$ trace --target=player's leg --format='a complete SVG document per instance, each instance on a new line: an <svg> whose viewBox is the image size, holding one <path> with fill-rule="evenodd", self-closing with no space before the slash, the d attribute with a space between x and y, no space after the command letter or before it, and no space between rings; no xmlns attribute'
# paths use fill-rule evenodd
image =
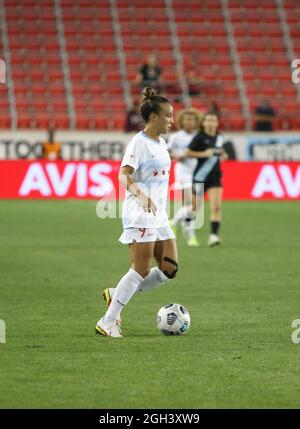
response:
<svg viewBox="0 0 300 429"><path fill-rule="evenodd" d="M174 218L170 223L173 230L176 236L176 229L178 224L180 223L184 229L187 240L189 245L198 245L198 243L195 234L195 224L196 210L193 206L192 186L189 179L189 182L181 183L182 189L182 199L181 197L182 204L181 208L177 212L174 217Z"/></svg>
<svg viewBox="0 0 300 429"><path fill-rule="evenodd" d="M130 253L131 267L127 274L122 278L115 289L111 304L106 314L108 321L111 321L110 317L116 319L125 304L126 305L137 290L140 285L150 272L154 253L155 242L151 242L139 243L135 241L129 245Z"/></svg>
<svg viewBox="0 0 300 429"><path fill-rule="evenodd" d="M182 171L176 163L175 170L176 184L177 188L182 190L181 195L181 206L170 223L174 233L176 234L176 229L180 223L182 227L185 230L187 226L186 221L188 222L193 219L194 214L192 212L192 198L191 193L192 181L192 177L191 173L187 173L186 171ZM192 238L192 225L189 225L188 231L187 238Z"/></svg>
<svg viewBox="0 0 300 429"><path fill-rule="evenodd" d="M199 244L195 234L195 229L196 221L195 223L196 213L201 209L203 190L201 184L193 184L193 187L188 187L184 190L183 195L183 204L175 216L175 218L185 222L188 241L188 244L192 246L198 246ZM171 223L172 228L175 223ZM173 227L173 231L175 232Z"/></svg>
<svg viewBox="0 0 300 429"><path fill-rule="evenodd" d="M128 303L143 281L150 271L154 250L155 242L138 243L135 241L130 244L130 249L131 267L127 273L122 277L114 291L112 299L108 309L104 317L98 321L96 328L101 335L111 335L112 329L116 329L117 325L116 323L124 306Z"/></svg>
<svg viewBox="0 0 300 429"><path fill-rule="evenodd" d="M171 221L170 224L174 233L176 234L177 230L178 227L185 218L186 216L186 210L187 210L184 197L185 177L182 173L182 169L180 165L180 163L176 163L175 166L174 170L175 176L175 189L181 191L181 206L179 210L175 213L174 217Z"/></svg>
<svg viewBox="0 0 300 429"><path fill-rule="evenodd" d="M181 192L181 206L175 214L174 217L170 223L173 230L176 235L176 230L179 225L185 220L185 218L189 216L191 209L191 202L189 205L186 199L184 189L182 189Z"/></svg>
<svg viewBox="0 0 300 429"><path fill-rule="evenodd" d="M219 230L222 217L221 209L222 205L222 187L212 187L207 190L208 194L210 209L211 234L209 238L208 245L212 246L216 244L220 244L220 239L218 235Z"/></svg>
<svg viewBox="0 0 300 429"><path fill-rule="evenodd" d="M176 240L174 239L170 239L166 240L158 241L155 243L154 256L158 265L152 268L149 274L139 286L139 290L142 292L150 290L161 286L167 282L171 279L175 277L178 269L178 262Z"/></svg>
<svg viewBox="0 0 300 429"><path fill-rule="evenodd" d="M199 212L203 208L204 200L204 194L206 190L205 184L201 183L193 183L192 192L192 212L195 214Z"/></svg>
<svg viewBox="0 0 300 429"><path fill-rule="evenodd" d="M154 252L155 242L138 243L135 241L129 245L131 264L131 269L140 274L143 278L143 282L147 279L150 272ZM115 295L117 288L108 288L103 291L103 298L109 308ZM121 324L120 311L118 317L118 323Z"/></svg>
<svg viewBox="0 0 300 429"><path fill-rule="evenodd" d="M192 210L192 188L191 186L184 188L184 197L183 195L184 201L184 206L188 208L188 210L185 217L182 222L182 225L185 232L185 235L187 239L187 244L190 246L198 246L199 244L197 239L195 230L196 224L196 212Z"/></svg>
<svg viewBox="0 0 300 429"><path fill-rule="evenodd" d="M176 276L178 269L178 256L176 240L174 239L169 239L163 241L157 242L154 255L158 265L158 267L165 275L168 279L172 279Z"/></svg>

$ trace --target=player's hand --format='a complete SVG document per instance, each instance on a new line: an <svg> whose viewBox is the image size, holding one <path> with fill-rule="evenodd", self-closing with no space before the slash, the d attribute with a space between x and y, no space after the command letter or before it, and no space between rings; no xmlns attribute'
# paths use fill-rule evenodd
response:
<svg viewBox="0 0 300 429"><path fill-rule="evenodd" d="M224 149L220 148L216 148L212 150L214 150L214 155L216 155L221 157L224 152Z"/></svg>
<svg viewBox="0 0 300 429"><path fill-rule="evenodd" d="M206 157L210 158L210 157L214 156L214 149L210 148L206 150Z"/></svg>
<svg viewBox="0 0 300 429"><path fill-rule="evenodd" d="M144 194L140 194L139 196L139 200L142 208L145 212L151 213L152 211L153 215L156 215L157 208L156 206L151 199L151 198Z"/></svg>
<svg viewBox="0 0 300 429"><path fill-rule="evenodd" d="M224 151L223 151L220 157L221 160L224 161L228 160L229 159L228 154Z"/></svg>

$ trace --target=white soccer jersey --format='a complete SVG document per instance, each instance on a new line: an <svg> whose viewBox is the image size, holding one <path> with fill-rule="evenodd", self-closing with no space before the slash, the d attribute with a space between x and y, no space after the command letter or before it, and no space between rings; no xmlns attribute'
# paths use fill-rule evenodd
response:
<svg viewBox="0 0 300 429"><path fill-rule="evenodd" d="M183 130L180 130L170 136L168 143L168 148L173 154L177 156L181 156L185 151L196 134L196 132L190 134ZM197 162L196 158L187 158L179 162L186 171L188 168L190 172L193 172L196 166Z"/></svg>
<svg viewBox="0 0 300 429"><path fill-rule="evenodd" d="M126 191L126 195L122 210L122 222L124 228L159 228L169 226L168 216L166 210L167 206L168 190L171 161L165 140L160 137L159 142L152 139L145 134L143 130L132 138L127 147L120 167L128 165L134 168L134 172L131 177L134 182L139 184L140 189L151 198L157 208L156 215L144 211L140 205L139 200L128 191Z"/></svg>
<svg viewBox="0 0 300 429"><path fill-rule="evenodd" d="M188 188L192 186L192 179L194 170L197 164L197 160L194 158L186 158L181 161L177 161L175 165L175 189L184 189ZM181 130L173 134L170 138L168 144L168 149L175 155L179 156L183 154L189 145L196 133L192 133L190 134L183 130Z"/></svg>

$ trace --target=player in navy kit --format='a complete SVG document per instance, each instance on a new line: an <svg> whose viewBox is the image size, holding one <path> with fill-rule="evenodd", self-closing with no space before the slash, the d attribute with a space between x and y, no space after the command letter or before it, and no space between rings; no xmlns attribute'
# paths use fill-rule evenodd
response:
<svg viewBox="0 0 300 429"><path fill-rule="evenodd" d="M185 154L186 157L195 157L197 160L197 165L194 171L193 178L193 202L192 211L195 215L197 198L197 194L201 188L197 184L204 184L204 192L207 192L210 205L210 211L211 233L208 242L209 246L219 245L221 241L218 234L220 226L221 220L222 190L222 173L219 161L227 159L227 155L222 147L223 141L222 135L218 131L219 122L216 114L212 113L206 113L203 117L201 123L200 131L192 140Z"/></svg>
<svg viewBox="0 0 300 429"><path fill-rule="evenodd" d="M103 291L104 298L109 307L105 315L97 322L96 331L99 335L121 338L120 315L123 308L130 300L136 292L149 290L161 286L169 280L174 278L178 269L177 249L175 235L170 227L166 209L171 161L166 142L160 135L168 132L174 122L173 117L173 109L169 101L164 97L156 95L154 90L150 87L146 87L143 92L143 101L140 108L145 124L144 130L135 135L127 146L121 165L119 176L119 180L126 189L126 195L122 210L123 233L120 238L120 242L129 245L131 267L119 282L116 288L108 288ZM153 256L157 263L156 267L151 268Z"/></svg>

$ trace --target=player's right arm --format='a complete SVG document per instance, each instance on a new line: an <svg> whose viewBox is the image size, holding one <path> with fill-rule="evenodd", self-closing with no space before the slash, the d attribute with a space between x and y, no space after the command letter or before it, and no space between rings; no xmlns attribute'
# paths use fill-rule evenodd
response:
<svg viewBox="0 0 300 429"><path fill-rule="evenodd" d="M202 140L201 135L200 136L199 134L195 136L186 150L184 155L185 157L202 158L208 158L213 156L215 151L211 148L206 148Z"/></svg>
<svg viewBox="0 0 300 429"><path fill-rule="evenodd" d="M140 188L138 183L133 182L131 177L134 172L134 168L129 165L125 165L120 168L119 175L119 180L126 190L130 192L132 195L138 199L141 205L143 210L150 213L151 211L155 216L157 210L156 206L148 195L145 194Z"/></svg>

